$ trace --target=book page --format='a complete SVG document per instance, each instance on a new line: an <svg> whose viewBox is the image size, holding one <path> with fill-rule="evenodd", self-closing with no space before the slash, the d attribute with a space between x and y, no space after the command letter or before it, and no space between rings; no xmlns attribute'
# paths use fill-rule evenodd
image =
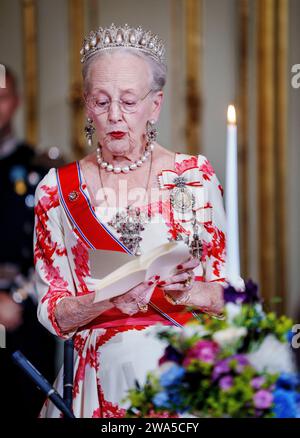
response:
<svg viewBox="0 0 300 438"><path fill-rule="evenodd" d="M92 274L97 274L98 278L91 278L87 283L90 289L96 290L96 296L94 302L105 300L123 294L141 282L145 281L153 275L160 275L161 280L168 278L176 270L176 266L180 263L184 262L189 256L189 250L186 244L174 241L160 245L147 253L139 257L132 256L127 254L111 251L95 250L91 252L91 257L90 261ZM121 265L124 259L125 264ZM114 271L113 267L118 267ZM129 262L125 261L129 258ZM99 273L102 277L99 278ZM106 271L107 275L104 275Z"/></svg>
<svg viewBox="0 0 300 438"><path fill-rule="evenodd" d="M125 293L137 285L145 280L146 270L141 270L131 273L129 273L124 277L119 278L107 285L107 281L105 286L101 285L99 289L96 290L95 298L94 303L115 297L121 295Z"/></svg>
<svg viewBox="0 0 300 438"><path fill-rule="evenodd" d="M102 279L112 272L121 267L128 262L134 260L135 256L130 254L118 251L104 250L96 250L88 249L89 256L91 277L95 279Z"/></svg>
<svg viewBox="0 0 300 438"><path fill-rule="evenodd" d="M152 261L150 265L147 270L147 278L157 274L161 276L160 281L164 280L174 274L176 270L176 266L186 261L189 257L189 248L184 242L180 241L176 242L176 246L175 246L165 254L160 255Z"/></svg>

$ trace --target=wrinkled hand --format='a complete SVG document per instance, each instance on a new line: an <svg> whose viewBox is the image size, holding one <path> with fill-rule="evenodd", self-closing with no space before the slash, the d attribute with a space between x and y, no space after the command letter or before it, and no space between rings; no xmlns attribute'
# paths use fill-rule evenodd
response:
<svg viewBox="0 0 300 438"><path fill-rule="evenodd" d="M180 265L177 266L177 270L176 274L170 277L164 281L158 283L158 287L162 288L169 296L176 300L180 300L187 296L189 292L193 287L195 283L195 275L193 269L199 266L200 262L197 258L190 256L189 259ZM191 279L187 285L185 281Z"/></svg>
<svg viewBox="0 0 300 438"><path fill-rule="evenodd" d="M21 325L23 321L22 314L22 306L14 302L10 296L5 292L0 291L0 322L8 331L12 331L17 329Z"/></svg>
<svg viewBox="0 0 300 438"><path fill-rule="evenodd" d="M156 286L159 280L159 276L153 276L146 281L139 284L124 294L110 300L118 309L127 314L131 316L141 311L141 306L146 306L149 302Z"/></svg>

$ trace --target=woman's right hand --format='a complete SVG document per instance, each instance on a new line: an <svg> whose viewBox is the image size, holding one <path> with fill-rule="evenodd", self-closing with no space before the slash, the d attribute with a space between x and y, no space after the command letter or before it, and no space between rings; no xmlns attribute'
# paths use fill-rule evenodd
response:
<svg viewBox="0 0 300 438"><path fill-rule="evenodd" d="M101 301L94 304L95 292L91 292L85 295L68 297L63 298L56 306L54 314L58 325L60 328L62 333L67 333L79 329L77 328L87 324L101 314L115 306L124 313L132 315L142 310L139 306L146 306L150 300L155 287L159 280L159 276L153 276L148 281L141 283L124 294L113 299Z"/></svg>
<svg viewBox="0 0 300 438"><path fill-rule="evenodd" d="M124 294L110 300L119 310L131 316L141 311L146 311L149 302L160 277L158 276L153 276L146 281L139 284Z"/></svg>

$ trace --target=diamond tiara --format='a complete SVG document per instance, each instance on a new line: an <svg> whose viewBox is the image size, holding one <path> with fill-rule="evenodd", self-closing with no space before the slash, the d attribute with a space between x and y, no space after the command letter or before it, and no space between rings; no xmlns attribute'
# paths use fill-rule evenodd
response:
<svg viewBox="0 0 300 438"><path fill-rule="evenodd" d="M83 63L92 56L98 52L108 49L117 47L134 48L148 54L158 62L165 65L166 64L165 55L165 49L163 41L158 36L149 31L143 30L140 26L136 28L131 27L126 24L123 26L117 27L112 23L110 27L103 28L101 27L96 31L91 31L87 37L84 40L82 48L80 52L81 56L81 63Z"/></svg>

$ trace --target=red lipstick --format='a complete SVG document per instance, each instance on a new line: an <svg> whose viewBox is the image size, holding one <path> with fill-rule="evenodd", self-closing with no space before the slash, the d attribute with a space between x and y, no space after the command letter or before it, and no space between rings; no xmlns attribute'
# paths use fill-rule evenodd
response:
<svg viewBox="0 0 300 438"><path fill-rule="evenodd" d="M124 137L126 133L127 132L117 131L112 131L114 132L110 132L110 134L113 138L120 139Z"/></svg>

